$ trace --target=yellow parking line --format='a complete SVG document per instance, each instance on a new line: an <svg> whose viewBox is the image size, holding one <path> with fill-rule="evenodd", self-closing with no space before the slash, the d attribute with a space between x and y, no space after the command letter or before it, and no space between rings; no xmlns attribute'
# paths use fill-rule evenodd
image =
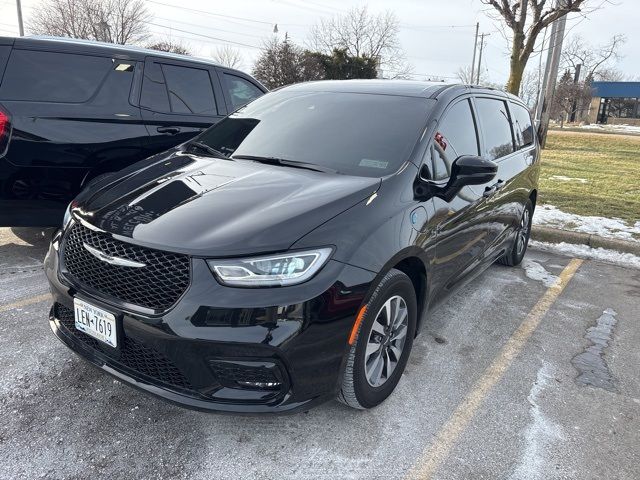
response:
<svg viewBox="0 0 640 480"><path fill-rule="evenodd" d="M45 301L51 298L50 294L46 293L48 294L44 294L28 298L12 303L5 305L0 305L0 313L14 309L21 308L27 306Z"/></svg>
<svg viewBox="0 0 640 480"><path fill-rule="evenodd" d="M498 355L476 383L470 392L438 433L433 443L422 452L413 468L407 473L407 478L416 479L429 479L446 458L458 439L470 422L480 406L492 388L501 378L524 347L529 338L538 326L546 313L562 292L583 262L579 259L572 259L562 272L557 282L549 288L509 339Z"/></svg>

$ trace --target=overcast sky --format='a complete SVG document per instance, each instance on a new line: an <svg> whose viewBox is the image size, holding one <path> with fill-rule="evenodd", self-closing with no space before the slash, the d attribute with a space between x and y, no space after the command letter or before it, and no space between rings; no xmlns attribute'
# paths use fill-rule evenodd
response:
<svg viewBox="0 0 640 480"><path fill-rule="evenodd" d="M195 55L207 57L219 46L228 42L241 51L244 60L243 69L250 70L264 40L273 35L273 25L277 23L281 37L286 31L297 44L305 45L310 27L320 18L343 13L353 6L367 5L371 13L394 11L401 25L400 41L417 79L432 77L454 78L459 67L470 65L473 51L475 23L480 21L480 32L490 33L483 56L483 66L492 82L503 84L508 76L508 54L507 43L498 30L495 21L486 13L490 11L478 0L374 0L366 2L353 0L144 0L154 18L148 28L155 37L163 38L171 37L188 45ZM603 8L586 17L576 14L570 15L567 25L568 35L580 34L589 42L595 44L606 42L613 34L625 34L628 40L622 48L623 57L615 66L631 77L640 77L640 53L637 30L640 26L640 0L616 0L606 3L602 0L590 0L589 5L605 4ZM15 0L0 0L0 35L18 35ZM25 24L40 1L36 0L22 0Z"/></svg>

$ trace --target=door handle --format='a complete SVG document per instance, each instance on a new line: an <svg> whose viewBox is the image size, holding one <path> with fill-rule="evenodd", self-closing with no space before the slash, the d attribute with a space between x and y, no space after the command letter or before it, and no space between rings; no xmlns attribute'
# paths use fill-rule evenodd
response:
<svg viewBox="0 0 640 480"><path fill-rule="evenodd" d="M179 127L171 126L167 126L165 127L157 127L157 132L160 133L165 133L170 135L174 135L180 133L181 129Z"/></svg>
<svg viewBox="0 0 640 480"><path fill-rule="evenodd" d="M484 192L483 193L483 197L488 198L489 198L495 194L499 190L504 187L505 183L503 180L498 180L496 183L490 186L486 187Z"/></svg>
<svg viewBox="0 0 640 480"><path fill-rule="evenodd" d="M534 163L535 156L534 153L528 153L525 157L525 161L528 167Z"/></svg>
<svg viewBox="0 0 640 480"><path fill-rule="evenodd" d="M492 187L486 187L484 192L483 193L483 197L485 198L489 198L493 196L496 192L497 190L495 186L490 186Z"/></svg>

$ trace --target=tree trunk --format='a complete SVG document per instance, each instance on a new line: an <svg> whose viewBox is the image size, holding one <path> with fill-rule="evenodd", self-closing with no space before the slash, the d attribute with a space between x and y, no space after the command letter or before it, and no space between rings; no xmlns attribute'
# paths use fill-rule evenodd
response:
<svg viewBox="0 0 640 480"><path fill-rule="evenodd" d="M512 50L510 60L510 74L506 86L506 91L515 95L519 95L520 88L524 71L529 55L523 55L525 36L523 31L514 31L514 36L512 44Z"/></svg>

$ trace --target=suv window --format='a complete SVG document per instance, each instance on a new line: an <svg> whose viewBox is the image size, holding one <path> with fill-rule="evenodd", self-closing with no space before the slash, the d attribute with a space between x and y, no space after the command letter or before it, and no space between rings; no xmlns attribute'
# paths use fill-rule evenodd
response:
<svg viewBox="0 0 640 480"><path fill-rule="evenodd" d="M453 105L445 114L438 127L434 140L430 146L431 174L433 180L441 180L449 178L452 165L456 158L463 155L479 155L477 135L475 123L471 108L468 100L462 100Z"/></svg>
<svg viewBox="0 0 640 480"><path fill-rule="evenodd" d="M485 98L480 97L475 99L477 110L482 126L484 141L485 153L489 159L494 160L500 158L513 152L514 148L511 128L508 110L505 102L497 99Z"/></svg>
<svg viewBox="0 0 640 480"><path fill-rule="evenodd" d="M10 56L0 91L0 97L7 100L78 103L86 102L94 95L105 77L113 67L112 58L83 55L14 49Z"/></svg>
<svg viewBox="0 0 640 480"><path fill-rule="evenodd" d="M169 101L165 80L161 70L159 64L155 63L146 63L144 69L144 73L140 103L141 106L157 112L170 112Z"/></svg>
<svg viewBox="0 0 640 480"><path fill-rule="evenodd" d="M166 80L169 97L171 112L176 113L182 113L200 115L217 115L217 111L213 89L208 70L164 64L162 64L162 70Z"/></svg>
<svg viewBox="0 0 640 480"><path fill-rule="evenodd" d="M511 111L513 118L514 126L514 130L516 137L516 143L519 149L534 144L534 131L529 110L522 106L522 105L511 103Z"/></svg>
<svg viewBox="0 0 640 480"><path fill-rule="evenodd" d="M236 110L259 96L263 95L263 93L257 86L243 78L231 74L225 73L224 76L227 90L232 103L232 110Z"/></svg>

